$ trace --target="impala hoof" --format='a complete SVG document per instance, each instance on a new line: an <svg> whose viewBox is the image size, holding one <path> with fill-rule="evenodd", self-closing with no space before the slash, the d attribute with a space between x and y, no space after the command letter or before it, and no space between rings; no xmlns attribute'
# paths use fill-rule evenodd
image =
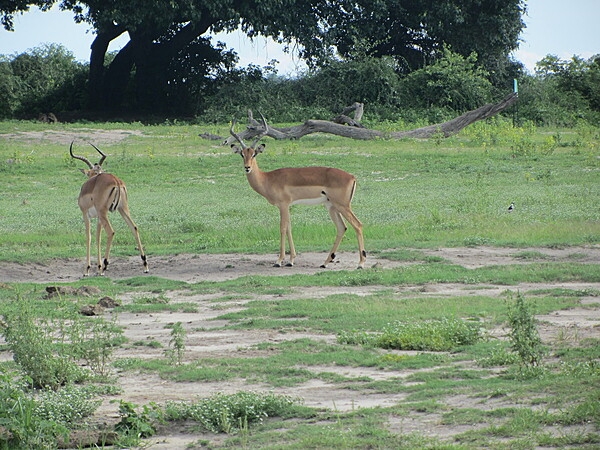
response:
<svg viewBox="0 0 600 450"><path fill-rule="evenodd" d="M328 267L325 265L327 264L324 264L320 265L320 268L324 268L323 269Z"/></svg>
<svg viewBox="0 0 600 450"><path fill-rule="evenodd" d="M282 267L281 263L277 262L273 264L273 267Z"/></svg>
<svg viewBox="0 0 600 450"><path fill-rule="evenodd" d="M286 265L286 267L292 267L295 265L291 262L288 262Z"/></svg>

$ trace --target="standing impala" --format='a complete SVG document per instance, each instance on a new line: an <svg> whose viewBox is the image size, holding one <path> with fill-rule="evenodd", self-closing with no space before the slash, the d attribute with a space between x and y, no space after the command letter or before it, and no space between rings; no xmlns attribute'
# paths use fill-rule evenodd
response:
<svg viewBox="0 0 600 450"><path fill-rule="evenodd" d="M230 129L231 135L239 142L240 146L232 145L234 152L242 155L246 175L251 187L279 209L280 213L280 249L279 256L274 266L281 267L285 258L285 240L287 235L290 253L289 266L293 266L296 255L292 234L290 215L290 206L294 204L306 204L311 205L324 204L328 210L329 214L337 229L336 239L325 261L320 267L324 268L335 259L335 254L346 230L346 226L342 217L346 219L354 228L358 239L359 255L359 268L364 268L366 254L361 223L351 209L351 203L356 187L356 180L354 176L339 169L327 167L282 168L267 172L260 171L255 157L264 150L265 144L255 146L261 138L268 133L268 126L263 115L261 114L263 130L255 139L251 146L247 146L234 131L235 120Z"/></svg>
<svg viewBox="0 0 600 450"><path fill-rule="evenodd" d="M74 155L72 150L73 142L70 147L70 157L86 162L90 170L80 169L89 179L82 186L78 200L85 224L87 243L87 264L83 275L88 277L91 266L91 236L90 219L98 218L96 235L97 247L98 274L103 275L109 263L109 255L114 235L114 231L108 217L108 213L117 210L121 215L131 230L136 240L143 264L144 270L147 274L149 269L137 227L131 218L128 206L126 185L117 177L103 171L101 166L106 158L105 154L95 146L91 144L102 156L98 164L92 164L87 158ZM101 259L101 233L103 227L107 236L106 250L103 263Z"/></svg>

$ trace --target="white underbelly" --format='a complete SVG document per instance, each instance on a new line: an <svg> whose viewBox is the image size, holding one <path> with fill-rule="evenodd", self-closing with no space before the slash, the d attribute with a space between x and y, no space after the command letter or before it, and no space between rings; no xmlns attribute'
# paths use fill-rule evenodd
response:
<svg viewBox="0 0 600 450"><path fill-rule="evenodd" d="M317 205L325 203L327 201L327 197L325 196L319 196L321 197L305 199L300 199L292 202L292 205L298 204L309 205Z"/></svg>

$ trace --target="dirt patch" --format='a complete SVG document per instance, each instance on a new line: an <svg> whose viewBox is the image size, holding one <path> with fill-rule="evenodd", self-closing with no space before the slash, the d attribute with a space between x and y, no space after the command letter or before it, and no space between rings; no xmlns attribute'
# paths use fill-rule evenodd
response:
<svg viewBox="0 0 600 450"><path fill-rule="evenodd" d="M113 144L118 143L132 136L144 136L141 130L107 130L80 128L67 131L50 129L39 131L27 131L1 134L0 138L11 140L27 141L33 143L41 141L62 144L68 146L73 140L87 142L91 142L96 145Z"/></svg>
<svg viewBox="0 0 600 450"><path fill-rule="evenodd" d="M252 275L284 276L298 274L314 274L324 271L355 270L358 264L357 254L350 253L339 253L336 262L329 265L327 269L319 268L326 258L326 253L303 253L298 256L293 267L272 267L277 257L264 255L216 254L185 254L170 256L148 256L150 271L149 275L191 283L203 281L224 281ZM78 259L53 259L42 263L24 263L0 262L0 282L32 282L36 283L71 282L82 278L85 263L84 258ZM138 255L125 258L113 256L105 275L114 279L121 279L144 275L142 263ZM405 264L374 257L367 260L370 265L387 268L398 267Z"/></svg>
<svg viewBox="0 0 600 450"><path fill-rule="evenodd" d="M162 347L130 345L117 351L115 358L162 358L170 340L170 324L181 321L187 331L185 359L188 363L214 357L240 358L269 355L270 349L257 350L254 345L260 343L276 343L303 338L335 343L336 336L297 332L283 333L271 330L243 330L221 329L227 322L214 320L226 307L228 312L242 309L250 300L320 298L335 294L369 295L383 289L394 290L397 295L408 297L455 296L483 295L504 298L507 290L526 294L531 290L560 288L584 291L600 291L600 283L545 283L508 286L485 284L452 284L448 283L413 286L339 286L302 288L285 294L269 295L249 292L241 299L219 302L219 310L213 304L216 294L195 294L173 291L166 294L171 302L185 302L194 304L198 311L191 313L162 312L149 314L120 313L117 319L130 343L157 341ZM348 411L379 406L389 406L403 402L404 394L385 395L362 390L353 390L316 378L295 387L282 389L238 379L221 382L186 383L163 380L153 374L123 372L118 375L118 382L123 391L117 398L139 405L170 400L183 401L207 397L215 393L234 393L240 391L269 391L301 398L306 406L337 411ZM318 268L325 258L325 253L304 253L298 256L295 267L272 268L275 256L233 254L150 256L150 275L191 283L203 281L220 281L255 275L283 276L355 269L358 261L356 253L339 253L339 260L326 269ZM515 249L478 247L425 250L421 252L468 268L549 261L600 263L600 247L584 247L561 249ZM541 330L543 341L550 342L558 339L578 341L586 337L600 337L600 298L591 295L580 299L580 307L541 316ZM77 259L56 259L43 264L0 262L0 288L11 288L7 283L16 282L52 283L77 281L82 278L83 258ZM483 425L461 426L443 426L440 415L423 413L406 418L391 417L387 428L398 433L416 432L443 440ZM351 380L397 380L400 384L412 373L364 367L333 366L309 367L315 373L333 373ZM199 439L209 439L215 446L224 436L185 433L166 429L160 436L147 441L146 445L154 449L182 448ZM116 279L144 276L140 257L114 257L106 276ZM485 410L499 406L465 397L448 397L448 408L478 408ZM106 400L96 414L102 421L110 423L118 421L118 404ZM367 267L394 268L414 263L389 261L378 255L369 257ZM139 293L121 295L118 300L124 303L132 302Z"/></svg>
<svg viewBox="0 0 600 450"><path fill-rule="evenodd" d="M276 257L267 255L217 254L185 254L165 256L147 256L151 275L191 283L203 281L222 281L255 275L281 276L297 274L313 274L325 271L354 270L358 263L358 256L352 252L340 252L335 261L325 269L319 268L326 258L326 253L309 252L298 255L294 267L273 267ZM563 249L513 249L489 247L477 247L475 248L443 248L432 250L417 250L428 256L433 256L470 269L494 265L527 264L534 262L567 262L600 263L600 247L571 247ZM40 263L24 263L0 262L0 282L31 282L38 283L71 282L82 278L84 266L84 257L80 259L55 259ZM105 275L114 279L121 279L144 275L142 264L138 256L124 257L113 257ZM409 265L410 263L388 260L379 255L369 255L366 267L395 268Z"/></svg>

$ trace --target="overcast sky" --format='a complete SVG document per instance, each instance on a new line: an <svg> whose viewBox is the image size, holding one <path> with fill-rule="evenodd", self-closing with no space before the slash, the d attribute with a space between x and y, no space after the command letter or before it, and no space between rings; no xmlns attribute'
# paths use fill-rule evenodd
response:
<svg viewBox="0 0 600 450"><path fill-rule="evenodd" d="M600 0L527 0L528 13L524 18L527 28L523 31L519 50L514 53L515 58L523 63L532 72L536 62L548 54L556 55L565 60L576 54L585 59L600 53ZM88 24L75 24L72 12L61 12L55 6L51 11L43 13L36 8L24 14L15 16L15 31L10 33L0 28L0 54L9 55L22 52L45 43L60 43L72 52L79 61L89 61L90 46L95 36ZM251 42L240 32L235 32L225 37L221 35L216 39L226 42L229 48L233 48L239 53L241 67L252 63L263 66L273 59L279 60L278 70L279 74L293 74L304 67L297 57L283 52L280 46L264 38L258 38ZM126 34L111 44L110 50L117 50L127 43L128 38Z"/></svg>

